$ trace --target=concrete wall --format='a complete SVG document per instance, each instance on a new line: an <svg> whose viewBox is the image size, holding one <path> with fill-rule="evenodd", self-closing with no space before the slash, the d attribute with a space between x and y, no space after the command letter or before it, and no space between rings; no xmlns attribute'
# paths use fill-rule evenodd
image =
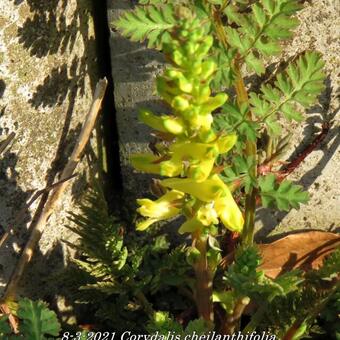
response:
<svg viewBox="0 0 340 340"><path fill-rule="evenodd" d="M18 253L28 236L27 228L39 201L32 205L28 210L24 205L34 190L41 189L57 180L57 174L63 167L73 147L85 115L91 103L93 89L97 80L96 54L93 23L90 0L57 0L45 1L23 0L1 0L0 6L0 142L13 131L17 135L11 147L0 158L0 234L12 226L19 209L24 206L25 221L18 225L14 224L16 235L10 239L5 249L0 249L0 294L17 260ZM81 180L75 180L63 200L63 205L50 219L35 255L35 261L21 285L32 288L41 295L49 292L44 279L67 259L67 251L59 239L72 237L63 227L67 223L66 212L74 209L73 198L78 197L83 184Z"/></svg>
<svg viewBox="0 0 340 340"><path fill-rule="evenodd" d="M310 155L299 169L290 178L301 184L310 192L311 198L310 202L298 211L294 210L287 214L263 209L258 213L258 237L263 238L271 233L284 232L294 229L304 229L315 228L328 229L340 226L340 205L339 192L340 173L338 170L340 165L339 142L339 114L336 113L339 103L336 98L336 94L338 86L339 62L340 51L338 43L339 29L338 24L339 5L336 1L328 0L313 0L305 3L305 9L299 13L301 24L292 43L288 45L285 51L285 57L292 56L306 49L315 49L323 53L326 64L326 71L329 76L327 83L327 89L321 97L321 106L316 106L307 112L307 121L302 124L292 124L289 128L293 136L291 149L287 154L287 159L299 152L313 140L313 136L324 119L331 119L335 121L333 127L320 147ZM160 54L152 50L146 50L144 45L130 42L113 31L111 39L112 69L115 86L115 100L120 141L121 158L123 167L123 179L125 187L132 191L132 200L147 191L148 176L140 174L132 176L133 172L128 162L128 157L130 153L146 149L147 143L152 139L148 134L148 129L137 121L137 110L143 106L154 107L157 99L153 94L155 77L160 71L163 59ZM126 1L108 0L109 8L109 16L111 20L115 19L125 10L132 8L134 1Z"/></svg>
<svg viewBox="0 0 340 340"><path fill-rule="evenodd" d="M164 60L162 54L155 50L146 49L143 44L132 42L122 37L119 33L112 31L111 38L111 53L112 71L114 82L114 92L117 124L118 126L121 166L124 188L128 192L135 198L136 193L142 193L146 191L151 177L146 175L136 174L132 169L129 163L129 155L133 152L141 152L146 150L147 146L151 139L149 134L151 130L147 127L139 122L137 118L138 110L143 107L151 109L157 112L164 112L164 108L158 97L156 96L154 80L156 75L162 71ZM123 11L133 8L133 1L119 0L115 1L108 1L109 18L109 22L116 20Z"/></svg>

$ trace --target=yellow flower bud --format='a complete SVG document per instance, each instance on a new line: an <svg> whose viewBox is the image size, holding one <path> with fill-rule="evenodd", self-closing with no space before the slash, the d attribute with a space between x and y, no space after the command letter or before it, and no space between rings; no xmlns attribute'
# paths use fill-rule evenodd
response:
<svg viewBox="0 0 340 340"><path fill-rule="evenodd" d="M203 41L200 45L196 52L196 58L198 58L202 57L206 55L210 49L213 43L213 37L210 35L209 35L205 37Z"/></svg>
<svg viewBox="0 0 340 340"><path fill-rule="evenodd" d="M210 113L216 109L217 108L221 106L227 101L228 97L225 93L220 93L213 97L212 97L206 102L201 106L201 112L202 114L206 114Z"/></svg>
<svg viewBox="0 0 340 340"><path fill-rule="evenodd" d="M179 111L183 111L189 108L190 104L188 100L182 96L180 94L173 99L171 104L174 109Z"/></svg>
<svg viewBox="0 0 340 340"><path fill-rule="evenodd" d="M181 118L168 116L167 115L159 116L154 115L152 112L146 109L144 109L139 111L139 119L145 124L156 130L163 132L168 132L173 134L178 135L183 133L185 129L183 120Z"/></svg>
<svg viewBox="0 0 340 340"><path fill-rule="evenodd" d="M130 157L130 161L134 168L141 171L149 173L158 174L160 174L160 164L154 163L156 161L160 158L150 153L141 154L143 153L135 153L137 154L132 154Z"/></svg>
<svg viewBox="0 0 340 340"><path fill-rule="evenodd" d="M222 135L217 139L217 143L220 155L221 154L228 152L235 144L237 140L237 135L235 134L232 134L228 135Z"/></svg>
<svg viewBox="0 0 340 340"><path fill-rule="evenodd" d="M209 60L202 63L202 68L201 77L205 80L206 80L215 72L216 68L216 63L211 60Z"/></svg>

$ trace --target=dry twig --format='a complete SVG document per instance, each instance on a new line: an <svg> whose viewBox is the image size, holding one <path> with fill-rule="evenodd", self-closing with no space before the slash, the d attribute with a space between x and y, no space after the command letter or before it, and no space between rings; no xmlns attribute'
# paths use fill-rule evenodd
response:
<svg viewBox="0 0 340 340"><path fill-rule="evenodd" d="M0 142L0 155L2 154L11 142L15 137L15 133L13 132L8 135L8 136L4 141Z"/></svg>
<svg viewBox="0 0 340 340"><path fill-rule="evenodd" d="M53 189L54 189L59 185L77 176L77 174L73 174L73 175L69 177L59 181L45 188L34 192L30 199L18 213L14 219L13 226L8 230L3 235L0 240L0 248L4 245L7 240L9 236L13 234L15 229L15 226L19 225L25 218L25 213L30 207L39 197L45 193L47 193Z"/></svg>
<svg viewBox="0 0 340 340"><path fill-rule="evenodd" d="M32 226L30 237L22 253L18 263L13 272L10 280L7 286L2 300L6 302L7 300L15 297L18 284L27 264L31 261L35 247L40 239L47 221L55 209L55 208L67 186L68 182L63 182L56 188L54 190L48 200L36 224ZM82 153L89 139L95 124L107 86L107 79L102 79L97 84L92 104L84 123L80 134L69 160L64 169L61 176L61 180L68 178L72 175L80 159Z"/></svg>

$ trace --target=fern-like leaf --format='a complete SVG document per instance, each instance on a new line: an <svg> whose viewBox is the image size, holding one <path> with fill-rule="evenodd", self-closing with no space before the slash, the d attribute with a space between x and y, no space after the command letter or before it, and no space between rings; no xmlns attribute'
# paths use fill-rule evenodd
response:
<svg viewBox="0 0 340 340"><path fill-rule="evenodd" d="M270 135L279 135L281 131L276 117L278 113L282 113L286 119L300 122L303 118L298 106L307 108L314 104L324 88L324 83L325 75L322 70L324 64L319 53L313 52L307 52L297 60L296 64L290 64L284 72L277 75L275 83L275 86L265 85L261 85L261 94L250 93L250 102L253 113L266 123Z"/></svg>
<svg viewBox="0 0 340 340"><path fill-rule="evenodd" d="M297 26L299 22L296 18L292 17L301 7L297 0L262 0L251 5L251 10L249 14L239 13L239 7L234 5L230 5L226 7L225 12L228 18L229 22L238 25L238 29L230 26L226 28L229 43L232 47L237 48L240 54L245 60L247 66L258 74L264 74L264 64L258 56L261 55L265 57L279 54L281 51L280 40L289 39L293 35L292 30Z"/></svg>
<svg viewBox="0 0 340 340"><path fill-rule="evenodd" d="M153 47L160 48L163 43L166 42L169 37L169 33L176 23L174 12L174 7L170 4L164 4L160 6L151 5L144 7L137 6L134 10L127 11L115 22L113 24L122 34L124 36L129 38L133 41L143 41L148 40L148 46L149 48Z"/></svg>
<svg viewBox="0 0 340 340"><path fill-rule="evenodd" d="M58 321L55 313L47 308L47 304L41 301L33 301L26 298L19 301L18 317L21 319L20 326L20 332L24 335L25 339L34 340L39 340L46 339L45 335L54 336L58 336L61 329L60 325Z"/></svg>
<svg viewBox="0 0 340 340"><path fill-rule="evenodd" d="M267 207L271 207L275 206L280 210L289 211L291 207L297 209L298 209L301 203L305 203L308 201L309 197L308 193L303 191L301 186L295 185L291 182L287 180L283 181L282 183L278 183L274 174L270 174L259 178L260 193L262 201L263 206Z"/></svg>

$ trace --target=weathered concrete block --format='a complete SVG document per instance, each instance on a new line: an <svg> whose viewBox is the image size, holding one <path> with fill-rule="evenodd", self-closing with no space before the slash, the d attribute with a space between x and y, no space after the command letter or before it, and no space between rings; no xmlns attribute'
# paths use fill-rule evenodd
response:
<svg viewBox="0 0 340 340"><path fill-rule="evenodd" d="M339 6L338 2L330 0L315 0L305 3L305 8L299 13L300 25L296 31L293 41L286 46L284 55L285 59L307 50L315 50L321 52L326 63L325 72L328 76L326 83L326 89L320 97L320 103L306 112L307 119L303 124L297 123L292 124L287 128L292 135L291 146L287 153L287 159L292 159L311 143L319 131L323 122L332 120L333 124L322 144L308 156L299 168L290 175L289 179L293 180L304 187L310 194L310 200L306 205L302 205L298 211L294 210L288 213L276 212L265 209L259 212L259 238L272 233L282 233L297 229L315 229L334 230L340 227L340 177L339 168L340 164L339 97L340 48L338 43L339 29L337 22L338 20Z"/></svg>
<svg viewBox="0 0 340 340"><path fill-rule="evenodd" d="M134 152L140 152L145 151L150 140L150 129L139 122L137 118L138 110L143 107L151 109L157 112L164 112L164 107L155 93L155 88L154 79L162 70L164 62L163 55L159 52L155 50L146 49L145 45L138 43L134 43L124 38L117 32L113 31L111 35L111 48L112 70L114 81L114 90L116 114L119 136L120 153L123 184L126 191L135 194L140 194L146 190L150 176L140 174L136 175L129 163L129 155ZM122 12L133 7L133 1L117 0L119 1L108 1L109 21L112 22L117 19Z"/></svg>
<svg viewBox="0 0 340 340"><path fill-rule="evenodd" d="M258 216L258 237L262 238L271 233L275 226L275 232L284 232L292 229L315 228L329 229L340 225L340 202L339 197L340 189L338 184L340 180L338 168L340 164L339 143L339 135L336 93L339 70L339 54L337 18L338 14L338 3L330 0L315 0L304 4L306 8L299 13L301 24L296 33L294 40L288 44L285 50L285 57L292 56L307 49L314 49L323 53L326 64L326 73L330 75L327 84L327 89L321 97L321 106L315 107L307 112L307 121L303 124L292 124L289 128L293 135L291 148L287 154L287 158L300 151L313 140L313 133L321 124L322 120L332 118L335 122L331 130L319 148L310 155L299 169L291 175L292 179L303 185L311 194L311 200L298 211L293 210L289 214L273 212L268 209L261 209ZM155 77L162 67L162 57L157 51L147 50L143 45L130 42L113 31L111 41L112 67L115 86L115 96L120 143L124 185L137 197L147 189L147 180L141 180L146 177L140 174L134 175L131 167L128 162L128 155L133 152L144 150L150 140L147 129L137 121L137 111L142 106L152 107L154 102L158 98L153 95ZM111 20L115 19L125 10L132 8L134 1L124 1L108 0L109 6L109 16Z"/></svg>
<svg viewBox="0 0 340 340"><path fill-rule="evenodd" d="M92 4L90 0L21 1L3 0L0 5L0 141L12 132L16 132L16 138L11 148L4 154L0 156L0 215L1 233L11 227L20 208L24 207L33 190L40 189L57 180L57 174L63 167L73 147L80 128L92 100L92 92L97 80L96 53L93 24L91 14ZM71 234L63 226L68 223L66 219L67 212L74 209L72 198L80 186L72 185L63 199L63 203L58 212L51 217L40 242L35 259L39 265L29 268L30 275L23 284L28 290L30 286L42 296L48 289L42 288L42 279L55 269L56 264L63 265L67 258L64 246L59 242L61 238L69 238ZM0 252L0 294L16 262L19 250L28 236L27 225L38 205L38 201L29 209L25 209L26 220L19 225L14 225L17 233ZM48 263L47 257L39 256L57 252L56 260Z"/></svg>

